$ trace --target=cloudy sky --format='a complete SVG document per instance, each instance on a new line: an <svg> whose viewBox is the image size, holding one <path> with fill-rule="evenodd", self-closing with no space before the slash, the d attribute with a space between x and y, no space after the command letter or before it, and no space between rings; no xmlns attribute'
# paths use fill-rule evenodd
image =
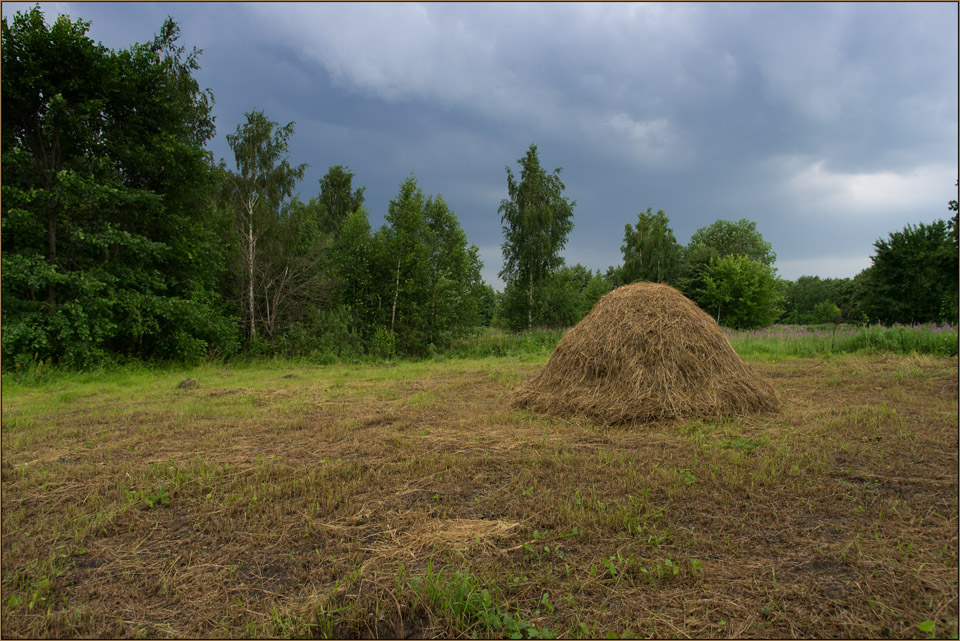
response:
<svg viewBox="0 0 960 641"><path fill-rule="evenodd" d="M400 182L412 172L426 194L440 193L457 214L471 242L480 247L485 279L500 289L502 232L497 206L506 195L506 173L535 141L545 168L562 167L567 196L576 201L574 228L565 251L566 261L601 270L620 263L623 227L648 207L665 210L678 240L685 245L694 231L718 219L752 219L779 256L776 265L783 278L852 276L868 265L874 241L903 226L947 217L946 201L958 197L958 7L956 3L541 4L165 3L109 3L41 3L48 20L60 12L92 22L90 36L114 49L151 39L168 14L181 24L183 44L203 50L198 82L215 93L218 132L211 151L233 164L225 139L254 107L281 124L296 121L290 160L312 166L298 189L305 200L318 194L318 180L332 164L348 165L365 191L373 225L379 225ZM4 2L5 17L32 5Z"/></svg>

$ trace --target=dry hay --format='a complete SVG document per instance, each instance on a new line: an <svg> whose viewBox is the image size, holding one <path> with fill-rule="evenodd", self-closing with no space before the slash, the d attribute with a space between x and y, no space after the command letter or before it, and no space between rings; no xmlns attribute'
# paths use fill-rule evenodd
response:
<svg viewBox="0 0 960 641"><path fill-rule="evenodd" d="M560 416L584 417L604 424L643 422L672 418L710 417L778 410L780 401L772 386L742 361L715 321L690 300L668 285L641 282L623 286L604 296L578 325L565 335L540 373L515 393L514 405L538 412Z"/></svg>

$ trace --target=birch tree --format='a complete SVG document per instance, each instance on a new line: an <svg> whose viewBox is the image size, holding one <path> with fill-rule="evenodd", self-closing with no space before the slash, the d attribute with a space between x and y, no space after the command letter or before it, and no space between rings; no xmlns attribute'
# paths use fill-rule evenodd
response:
<svg viewBox="0 0 960 641"><path fill-rule="evenodd" d="M510 168L506 167L509 198L501 201L499 209L505 242L501 245L505 264L499 275L506 281L520 282L527 292L526 328L534 327L535 291L539 284L564 264L560 254L573 227L573 210L576 204L563 196L564 185L560 178L560 167L549 175L540 165L535 144L531 144L525 156L519 159L520 175L518 181ZM511 326L521 325L514 318Z"/></svg>
<svg viewBox="0 0 960 641"><path fill-rule="evenodd" d="M621 277L622 283L630 283L638 281L669 283L675 281L680 266L680 247L669 225L669 220L663 210L658 210L655 215L650 207L644 212L639 213L635 226L625 225L624 243L621 247L624 260Z"/></svg>
<svg viewBox="0 0 960 641"><path fill-rule="evenodd" d="M259 266L258 243L263 235L277 219L281 205L292 193L297 182L302 178L307 165L292 166L287 158L289 141L294 129L293 121L282 127L267 118L263 111L255 110L245 114L246 121L238 126L234 134L227 134L227 141L234 154L237 170L230 177L231 188L241 248L243 313L248 330L247 339L253 341L256 335L257 314L256 294Z"/></svg>
<svg viewBox="0 0 960 641"><path fill-rule="evenodd" d="M425 304L426 278L429 272L429 247L425 241L427 232L424 215L425 197L417 185L415 178L411 175L401 183L397 197L389 203L387 216L386 243L388 254L392 259L393 285L389 330L391 334L399 334L397 345L402 348L421 343L414 334L423 329L416 321L419 309Z"/></svg>

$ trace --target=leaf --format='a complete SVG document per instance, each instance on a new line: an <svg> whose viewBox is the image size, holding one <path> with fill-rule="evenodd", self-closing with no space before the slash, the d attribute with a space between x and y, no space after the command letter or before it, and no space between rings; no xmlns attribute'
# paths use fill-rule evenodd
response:
<svg viewBox="0 0 960 641"><path fill-rule="evenodd" d="M935 622L931 620L927 620L920 623L916 626L921 632L928 633L932 632L935 626Z"/></svg>

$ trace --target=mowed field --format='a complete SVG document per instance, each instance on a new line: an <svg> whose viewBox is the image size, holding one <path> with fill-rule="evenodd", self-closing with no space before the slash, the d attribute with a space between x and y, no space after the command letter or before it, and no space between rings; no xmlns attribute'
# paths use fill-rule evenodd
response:
<svg viewBox="0 0 960 641"><path fill-rule="evenodd" d="M747 360L773 383L783 400L782 412L743 418L608 427L535 415L510 408L510 393L547 361L543 356L327 366L284 364L64 377L32 386L4 381L2 393L2 630L4 637L640 637L953 637L958 633L958 358L847 355L813 359ZM185 377L199 382L194 388L177 387Z"/></svg>

